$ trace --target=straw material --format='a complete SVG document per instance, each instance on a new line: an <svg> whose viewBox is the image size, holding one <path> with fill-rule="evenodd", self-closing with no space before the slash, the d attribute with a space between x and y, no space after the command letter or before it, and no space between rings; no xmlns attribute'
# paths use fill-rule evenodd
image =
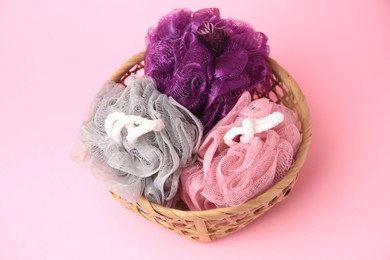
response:
<svg viewBox="0 0 390 260"><path fill-rule="evenodd" d="M296 181L298 173L304 162L310 145L311 135L311 127L309 110L304 96L295 80L274 60L269 57L269 63L272 69L273 75L273 90L266 96L276 103L281 103L294 111L301 121L302 143L296 155L294 164L283 178L264 193L254 198L239 206L200 211L187 211L169 208L149 202L143 196L135 203L130 203L124 200L116 194L112 194L122 205L145 218L177 233L191 240L201 242L209 242L225 236L242 228L270 209L277 203L282 201L288 196ZM143 68L142 62L144 58L144 52L135 55L125 62L109 79L123 84L125 80L131 73L135 73Z"/></svg>

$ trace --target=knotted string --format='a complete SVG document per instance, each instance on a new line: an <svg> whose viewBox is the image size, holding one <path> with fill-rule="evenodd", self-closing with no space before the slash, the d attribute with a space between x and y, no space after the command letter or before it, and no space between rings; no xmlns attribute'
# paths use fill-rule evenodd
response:
<svg viewBox="0 0 390 260"><path fill-rule="evenodd" d="M122 142L122 132L123 128L127 128L127 133L126 140L130 143L128 144L133 144L139 137L149 132L154 131L159 131L165 128L164 122L160 119L149 120L149 119L139 116L131 115L127 115L122 112L113 112L106 117L105 124L105 129L109 137L113 138L114 141L119 144Z"/></svg>
<svg viewBox="0 0 390 260"><path fill-rule="evenodd" d="M208 21L203 21L199 27L198 28L195 34L211 52L218 54L222 51L225 45L228 38L228 33L222 29L217 27Z"/></svg>
<svg viewBox="0 0 390 260"><path fill-rule="evenodd" d="M281 123L284 119L284 115L279 112L275 112L263 118L245 118L242 122L242 127L233 127L225 133L224 137L224 141L226 145L231 146L238 143L233 140L236 136L241 135L240 142L247 143L256 135L254 134L259 134L270 129L271 129Z"/></svg>

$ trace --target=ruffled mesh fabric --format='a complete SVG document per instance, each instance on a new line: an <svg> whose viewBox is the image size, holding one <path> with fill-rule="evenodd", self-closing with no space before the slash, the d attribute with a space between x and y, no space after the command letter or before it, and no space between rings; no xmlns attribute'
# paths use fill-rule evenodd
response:
<svg viewBox="0 0 390 260"><path fill-rule="evenodd" d="M169 97L159 92L156 88L154 80L147 76L143 77L132 76L130 82L127 87L111 81L106 82L93 101L91 114L87 120L83 123L80 134L81 144L78 148L77 160L90 166L96 177L104 183L108 189L119 195L128 201L135 202L142 194L149 200L159 204L169 206L177 191L181 168L192 162L195 154L199 147L202 134L202 123L185 108ZM127 115L141 116L150 120L161 119L166 127L161 130L149 132L141 136L133 143L128 142L125 137L128 133L124 127L121 133L123 137L120 143L115 142L106 132L105 123L107 116L114 112L122 112Z"/></svg>
<svg viewBox="0 0 390 260"><path fill-rule="evenodd" d="M204 126L205 134L222 118L228 114L244 91L250 91L256 88L263 94L267 93L271 89L270 82L270 70L267 60L269 53L269 48L267 44L267 38L262 32L257 32L247 23L231 19L221 19L218 8L210 8L193 12L186 9L175 10L162 18L156 28L150 29L147 38L147 48L145 58L145 74L153 77L156 81L158 89L162 92L172 97L187 108L200 119Z"/></svg>
<svg viewBox="0 0 390 260"><path fill-rule="evenodd" d="M201 210L240 205L263 192L273 184L280 180L292 165L294 155L297 151L301 142L300 123L294 113L286 107L274 103L264 98L252 101L249 93L245 92L228 115L224 118L208 133L199 149L197 162L186 167L182 173L180 194L181 198L191 210ZM224 142L224 134L233 127L239 127L245 118L263 118L275 112L281 112L284 116L283 122L271 129L255 135L248 143L238 142L229 147Z"/></svg>

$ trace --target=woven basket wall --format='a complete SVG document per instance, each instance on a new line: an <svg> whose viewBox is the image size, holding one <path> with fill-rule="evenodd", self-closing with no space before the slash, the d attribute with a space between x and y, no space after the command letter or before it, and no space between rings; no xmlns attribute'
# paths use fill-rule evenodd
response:
<svg viewBox="0 0 390 260"><path fill-rule="evenodd" d="M309 148L311 136L311 130L310 117L308 107L304 97L298 85L290 75L273 59L269 58L269 63L272 69L273 75L273 89L267 97L277 103L281 103L294 111L299 118L301 123L302 143L296 155L294 164L287 173L285 177L265 192L240 206L200 211L187 211L163 207L148 201L143 197L138 200L137 203L130 203L125 201L116 194L112 194L122 205L145 218L192 240L200 242L209 242L223 237L244 227L270 209L276 204L282 201L288 196L296 181L298 173L304 162ZM110 78L112 81L124 83L124 80L132 73L136 73L143 68L142 62L144 57L144 51L128 59Z"/></svg>

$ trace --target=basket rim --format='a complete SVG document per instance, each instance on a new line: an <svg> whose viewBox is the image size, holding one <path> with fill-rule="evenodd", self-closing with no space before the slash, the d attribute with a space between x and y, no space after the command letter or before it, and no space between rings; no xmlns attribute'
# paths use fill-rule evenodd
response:
<svg viewBox="0 0 390 260"><path fill-rule="evenodd" d="M285 69L275 60L268 56L268 61L271 67L273 74L286 85L288 85L294 96L297 100L297 105L301 114L302 132L302 142L296 154L294 164L282 179L269 188L264 192L241 205L237 206L212 209L208 210L194 211L189 211L165 207L149 201L143 196L135 203L143 209L154 212L148 212L149 214L154 213L166 217L176 219L194 220L213 219L221 219L227 214L232 215L246 211L270 202L276 197L281 194L286 187L297 179L297 175L305 160L311 143L311 122L309 109L305 97L297 83ZM136 65L144 60L145 51L141 51L131 57L120 66L109 78L110 81L119 82L123 75ZM115 193L112 195L119 197L124 203L129 203Z"/></svg>

